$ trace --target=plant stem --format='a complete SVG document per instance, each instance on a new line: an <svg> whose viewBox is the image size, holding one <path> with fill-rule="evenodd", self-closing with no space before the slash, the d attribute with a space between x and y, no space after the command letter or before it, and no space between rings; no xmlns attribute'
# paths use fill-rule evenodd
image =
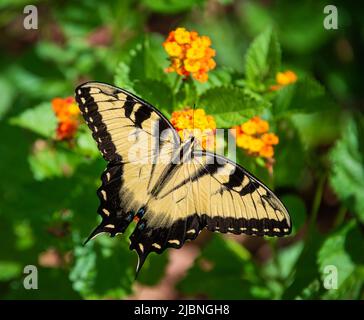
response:
<svg viewBox="0 0 364 320"><path fill-rule="evenodd" d="M287 279L288 279L292 278L294 273L297 268L300 258L307 250L309 246L310 239L315 227L319 210L321 204L322 196L326 179L326 172L319 177L319 178L316 191L314 197L311 213L308 223L308 229L303 241L304 241L303 249L302 250L300 256L295 263L294 267L292 268L290 273Z"/></svg>
<svg viewBox="0 0 364 320"><path fill-rule="evenodd" d="M177 94L179 90L180 85L182 80L182 77L177 75L177 76L174 82L172 89L173 94Z"/></svg>
<svg viewBox="0 0 364 320"><path fill-rule="evenodd" d="M335 220L334 225L334 229L335 229L340 226L345 218L347 210L345 206L342 206L340 207Z"/></svg>
<svg viewBox="0 0 364 320"><path fill-rule="evenodd" d="M172 88L173 103L173 107L176 108L176 96L179 90L180 85L182 80L182 77L178 75L177 75Z"/></svg>
<svg viewBox="0 0 364 320"><path fill-rule="evenodd" d="M319 209L321 204L322 196L324 190L324 186L326 178L326 174L324 174L320 176L317 186L316 192L314 198L310 217L308 225L308 233L307 233L305 242L310 234L311 234L316 222Z"/></svg>
<svg viewBox="0 0 364 320"><path fill-rule="evenodd" d="M275 266L277 270L279 276L278 280L280 281L283 279L280 277L281 271L281 265L278 258L278 254L277 239L274 238L269 241L269 242L272 252L272 259Z"/></svg>

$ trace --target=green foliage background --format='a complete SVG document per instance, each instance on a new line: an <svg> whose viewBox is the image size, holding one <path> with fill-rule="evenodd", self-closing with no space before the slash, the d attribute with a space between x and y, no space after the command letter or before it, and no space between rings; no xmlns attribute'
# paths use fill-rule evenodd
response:
<svg viewBox="0 0 364 320"><path fill-rule="evenodd" d="M0 67L0 131L2 139L0 146L0 299L56 299L125 298L135 292L134 270L137 256L129 251L127 235L113 239L103 236L86 246L81 244L98 220L96 213L98 201L95 193L104 164L88 130L82 125L73 146L53 140L56 122L50 103L52 98L71 96L76 85L87 79L109 82L130 90L152 103L168 116L182 106L195 104L214 116L219 127L225 128L238 124L255 115L264 115L280 138L272 179L260 164L238 151L238 161L275 190L290 210L294 226L293 235L285 239L250 239L243 245L230 238L214 235L197 244L201 251L194 264L175 286L179 297L198 297L232 299L364 299L364 125L362 88L364 28L364 17L359 2L311 1L156 0L128 1L33 1L39 12L39 30L23 29L23 9L27 1L4 1L0 2ZM217 68L209 73L210 80L204 84L188 81L181 84L176 75L163 73L168 61L161 45L167 33L179 25L209 36L217 53ZM151 255L137 282L152 287L164 277L169 251L160 256ZM274 82L275 72L287 69L296 71L299 81L276 92L266 90ZM339 30L323 29L323 8L328 3L338 5ZM38 265L39 290L25 290L23 268L27 265ZM338 269L338 288L330 291L324 288L327 265ZM48 253L55 263L43 263L44 253ZM202 267L207 260L212 268Z"/></svg>

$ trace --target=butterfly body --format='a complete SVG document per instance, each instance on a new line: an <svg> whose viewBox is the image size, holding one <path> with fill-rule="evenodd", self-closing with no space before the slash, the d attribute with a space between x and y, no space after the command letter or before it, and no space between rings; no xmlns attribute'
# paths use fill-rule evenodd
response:
<svg viewBox="0 0 364 320"><path fill-rule="evenodd" d="M130 238L130 248L138 253L139 260L137 270L138 272L150 252L162 253L167 247L181 248L186 241L195 239L203 228L214 231L263 236L281 236L291 233L291 223L289 215L284 206L271 190L240 166L226 158L203 150L193 135L182 141L170 123L158 110L142 99L122 89L98 82L88 82L76 88L76 98L86 122L90 128L103 156L109 162L101 178L102 184L97 192L100 202L98 212L102 218L101 224L93 231L88 240L105 231L112 236L124 232L131 222L137 217L138 222Z"/></svg>

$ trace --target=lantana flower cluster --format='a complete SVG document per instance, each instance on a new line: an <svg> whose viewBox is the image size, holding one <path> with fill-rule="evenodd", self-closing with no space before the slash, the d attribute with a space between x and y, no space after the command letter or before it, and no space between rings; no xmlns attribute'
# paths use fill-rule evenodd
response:
<svg viewBox="0 0 364 320"><path fill-rule="evenodd" d="M236 140L237 146L245 150L248 155L253 156L259 156L266 159L272 159L274 156L274 146L279 143L279 138L273 133L269 133L269 123L257 116L256 116L240 125L232 127L231 133L235 136Z"/></svg>
<svg viewBox="0 0 364 320"><path fill-rule="evenodd" d="M73 97L69 97L65 98L54 98L52 101L52 107L58 121L58 125L56 131L56 136L57 140L65 140L73 138L78 129L79 123L79 119L80 111Z"/></svg>
<svg viewBox="0 0 364 320"><path fill-rule="evenodd" d="M181 138L183 140L187 139L192 134L200 143L202 147L206 150L213 150L215 146L215 140L216 124L215 120L212 115L207 115L203 109L192 109L188 107L183 110L179 111L175 111L172 113L171 122L177 131Z"/></svg>
<svg viewBox="0 0 364 320"><path fill-rule="evenodd" d="M283 72L278 72L276 75L276 82L277 84L271 86L270 88L273 92L274 91L281 89L283 87L296 82L298 78L296 74L292 71L291 70L287 70Z"/></svg>
<svg viewBox="0 0 364 320"><path fill-rule="evenodd" d="M213 58L215 55L215 50L211 48L211 39L207 36L199 36L197 32L193 31L188 31L184 28L178 28L175 30L170 32L166 40L163 44L163 46L169 57L171 64L166 70L168 72L175 72L180 75L187 77L191 75L194 79L200 82L206 82L208 79L208 72L215 68L216 64Z"/></svg>

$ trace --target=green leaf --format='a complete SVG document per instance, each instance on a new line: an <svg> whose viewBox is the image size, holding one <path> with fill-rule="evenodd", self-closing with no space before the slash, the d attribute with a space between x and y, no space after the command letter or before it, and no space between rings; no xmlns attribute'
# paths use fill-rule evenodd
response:
<svg viewBox="0 0 364 320"><path fill-rule="evenodd" d="M307 216L305 204L303 200L299 197L295 195L291 194L293 195L286 195L281 198L282 201L288 210L291 216L292 224L292 235L295 235L300 229L303 225L305 221Z"/></svg>
<svg viewBox="0 0 364 320"><path fill-rule="evenodd" d="M235 299L270 298L270 293L257 274L256 268L250 258L249 252L240 244L232 240L224 239L219 236L214 236L207 246L203 248L201 254L197 259L194 266L188 272L187 276L178 284L178 288L185 294L189 296L204 295L211 299Z"/></svg>
<svg viewBox="0 0 364 320"><path fill-rule="evenodd" d="M1 94L0 109L0 121L5 114L6 114L12 103L15 97L15 92L13 87L11 83L6 79L2 77L0 77L0 90Z"/></svg>
<svg viewBox="0 0 364 320"><path fill-rule="evenodd" d="M97 147L97 144L93 138L91 132L87 129L89 128L83 128L87 130L82 130L80 126L78 134L76 135L77 147L75 151L85 156L93 158L96 158L100 156L100 152Z"/></svg>
<svg viewBox="0 0 364 320"><path fill-rule="evenodd" d="M169 14L174 14L192 9L194 6L202 4L205 0L143 0L142 3L151 10L158 13Z"/></svg>
<svg viewBox="0 0 364 320"><path fill-rule="evenodd" d="M242 21L244 24L244 28L246 28L251 36L265 31L267 25L273 25L273 18L268 10L268 6L266 6L262 3L250 1L246 2L242 3L241 7L240 12L242 16Z"/></svg>
<svg viewBox="0 0 364 320"><path fill-rule="evenodd" d="M266 85L268 81L274 79L275 75L279 71L281 59L281 52L279 43L275 32L270 28L269 28L254 40L248 50L245 59L245 70L247 82L252 88L257 89L262 88L262 85Z"/></svg>
<svg viewBox="0 0 364 320"><path fill-rule="evenodd" d="M364 260L362 253L364 252L364 246L363 237L354 220L351 222L345 225L340 229L328 237L324 242L318 253L318 262L321 275L322 283L325 284L325 279L328 275L328 267L332 268L333 266L337 271L337 290L329 290L325 293L326 298L336 298L341 294L340 291L345 288L345 282L349 280L354 273L357 267L357 263L363 264Z"/></svg>
<svg viewBox="0 0 364 320"><path fill-rule="evenodd" d="M244 72L244 64L242 60L242 57L246 50L248 45L248 40L242 35L242 31L237 21L228 15L212 15L207 19L196 19L194 23L189 22L188 25L189 30L198 30L200 35L206 35L211 38L212 48L216 50L216 55L214 58L217 64L217 68L209 72L209 77L220 69L222 66L240 72Z"/></svg>
<svg viewBox="0 0 364 320"><path fill-rule="evenodd" d="M252 117L261 113L264 109L270 107L269 103L258 95L243 89L234 87L217 87L219 88L214 88L207 91L200 97L199 106L205 109L206 113L213 115L219 128L228 127L240 124Z"/></svg>
<svg viewBox="0 0 364 320"><path fill-rule="evenodd" d="M262 268L263 275L271 280L267 282L267 286L271 288L275 293L274 299L281 298L281 296L285 287L285 282L289 277L299 257L302 252L304 246L303 241L299 241L294 243L288 247L283 248L272 254L278 254L276 259L273 258L265 264ZM275 241L274 239L269 241Z"/></svg>
<svg viewBox="0 0 364 320"><path fill-rule="evenodd" d="M38 134L48 138L53 137L57 126L57 121L49 102L46 102L41 104L36 107L26 110L19 115L10 119L10 123L30 130Z"/></svg>
<svg viewBox="0 0 364 320"><path fill-rule="evenodd" d="M293 84L288 85L278 90L273 105L273 112L276 117L278 117L289 114L298 113L302 113L319 112L336 108L336 105L330 97L326 95L324 87L314 79L306 77Z"/></svg>
<svg viewBox="0 0 364 320"><path fill-rule="evenodd" d="M38 282L39 290L28 290L24 288L22 276L19 281L14 281L11 283L12 289L6 297L6 299L15 300L19 299L22 300L53 300L57 299L64 300L72 300L81 299L80 295L72 289L71 283L68 278L68 274L66 270L61 269L49 268L38 267L38 274L39 284Z"/></svg>
<svg viewBox="0 0 364 320"><path fill-rule="evenodd" d="M292 279L287 279L290 281L289 285L285 289L282 298L285 299L293 299L301 297L306 294L312 299L316 297L319 289L316 284L319 280L319 273L317 263L317 253L320 248L323 241L324 237L314 230L306 241L305 246L300 255L294 266L292 275L293 275Z"/></svg>
<svg viewBox="0 0 364 320"><path fill-rule="evenodd" d="M115 85L122 88L134 93L133 88L132 81L131 81L129 76L130 72L130 69L128 65L122 62L118 64L118 66L115 73L114 79Z"/></svg>
<svg viewBox="0 0 364 320"><path fill-rule="evenodd" d="M214 70L209 73L209 77L207 82L203 83L197 82L199 81L194 81L194 84L197 90L198 95L201 95L208 90L212 88L220 87L225 86L232 84L232 70L225 68L219 68L216 70Z"/></svg>
<svg viewBox="0 0 364 320"><path fill-rule="evenodd" d="M131 60L129 66L130 70L129 75L132 81L138 80L151 79L156 80L167 81L167 76L164 71L164 67L168 65L167 55L163 52L162 41L161 37L153 36L149 36L144 39L143 44L138 44L136 48L131 51ZM163 53L164 58L160 59Z"/></svg>
<svg viewBox="0 0 364 320"><path fill-rule="evenodd" d="M49 100L57 96L68 96L73 94L73 86L72 81L66 81L57 74L55 78L46 77L29 70L20 64L12 64L5 71L6 76L12 84L16 91L22 93L21 97L31 98L43 101ZM51 68L45 65L45 69L41 71L47 74L54 72ZM30 56L25 65L33 65L34 56Z"/></svg>
<svg viewBox="0 0 364 320"><path fill-rule="evenodd" d="M275 22L277 26L281 31L280 36L281 43L285 47L287 51L291 52L297 56L303 57L313 55L318 48L324 48L325 44L330 37L334 37L334 35L326 30L322 25L323 21L323 15L322 11L327 2L323 1L306 1L301 3L300 10L297 10L297 5L291 1L282 1L279 5L274 8L271 6L267 7L269 13L275 17ZM309 23L307 23L307 18L309 15Z"/></svg>
<svg viewBox="0 0 364 320"><path fill-rule="evenodd" d="M149 255L148 258L143 266L143 270L138 277L138 282L142 283L142 284L150 286L155 285L163 278L165 274L165 270L168 263L168 255L165 251L165 253L159 255L155 253Z"/></svg>
<svg viewBox="0 0 364 320"><path fill-rule="evenodd" d="M77 57L78 52L74 50L66 50L65 48L54 43L52 42L42 41L36 46L36 50L39 57L45 60L48 60L56 62L58 64L65 64L70 63L76 59Z"/></svg>
<svg viewBox="0 0 364 320"><path fill-rule="evenodd" d="M173 98L172 93L168 86L163 82L156 80L148 79L144 79L139 81L135 81L134 86L135 92L145 100L150 103L167 116L171 114L173 110Z"/></svg>
<svg viewBox="0 0 364 320"><path fill-rule="evenodd" d="M284 121L281 124L277 133L279 137L280 142L275 148L275 157L276 161L274 167L274 180L277 187L302 187L302 179L305 167L306 155L305 151L299 138L298 134L292 126L288 126L288 123Z"/></svg>
<svg viewBox="0 0 364 320"><path fill-rule="evenodd" d="M303 145L308 149L311 149L325 145L331 145L339 138L345 123L342 112L341 110L327 109L329 110L311 113L292 114L290 118L295 127L296 127ZM316 129L320 127L320 131Z"/></svg>
<svg viewBox="0 0 364 320"><path fill-rule="evenodd" d="M28 160L35 179L38 180L43 180L47 178L69 176L73 174L75 169L84 159L78 155L63 149L55 149L49 146L41 149L42 150L37 150L29 156Z"/></svg>
<svg viewBox="0 0 364 320"><path fill-rule="evenodd" d="M348 122L340 140L337 143L330 153L330 158L332 166L332 171L330 177L330 181L331 185L338 196L346 205L356 213L360 221L364 222L364 199L363 195L364 185L364 155L363 151L364 139L364 118L359 114L356 122L352 119Z"/></svg>
<svg viewBox="0 0 364 320"><path fill-rule="evenodd" d="M0 261L0 282L3 281L8 281L12 279L16 278L20 276L22 270L21 266L18 262L10 261Z"/></svg>
<svg viewBox="0 0 364 320"><path fill-rule="evenodd" d="M90 243L85 246L77 245L74 252L75 258L75 262L70 273L70 279L73 283L73 288L85 298L91 299L104 298L117 298L119 299L131 294L132 290L132 285L135 275L134 266L135 268L135 258L129 250L127 242L124 238L118 241L105 236L100 236L96 241Z"/></svg>

